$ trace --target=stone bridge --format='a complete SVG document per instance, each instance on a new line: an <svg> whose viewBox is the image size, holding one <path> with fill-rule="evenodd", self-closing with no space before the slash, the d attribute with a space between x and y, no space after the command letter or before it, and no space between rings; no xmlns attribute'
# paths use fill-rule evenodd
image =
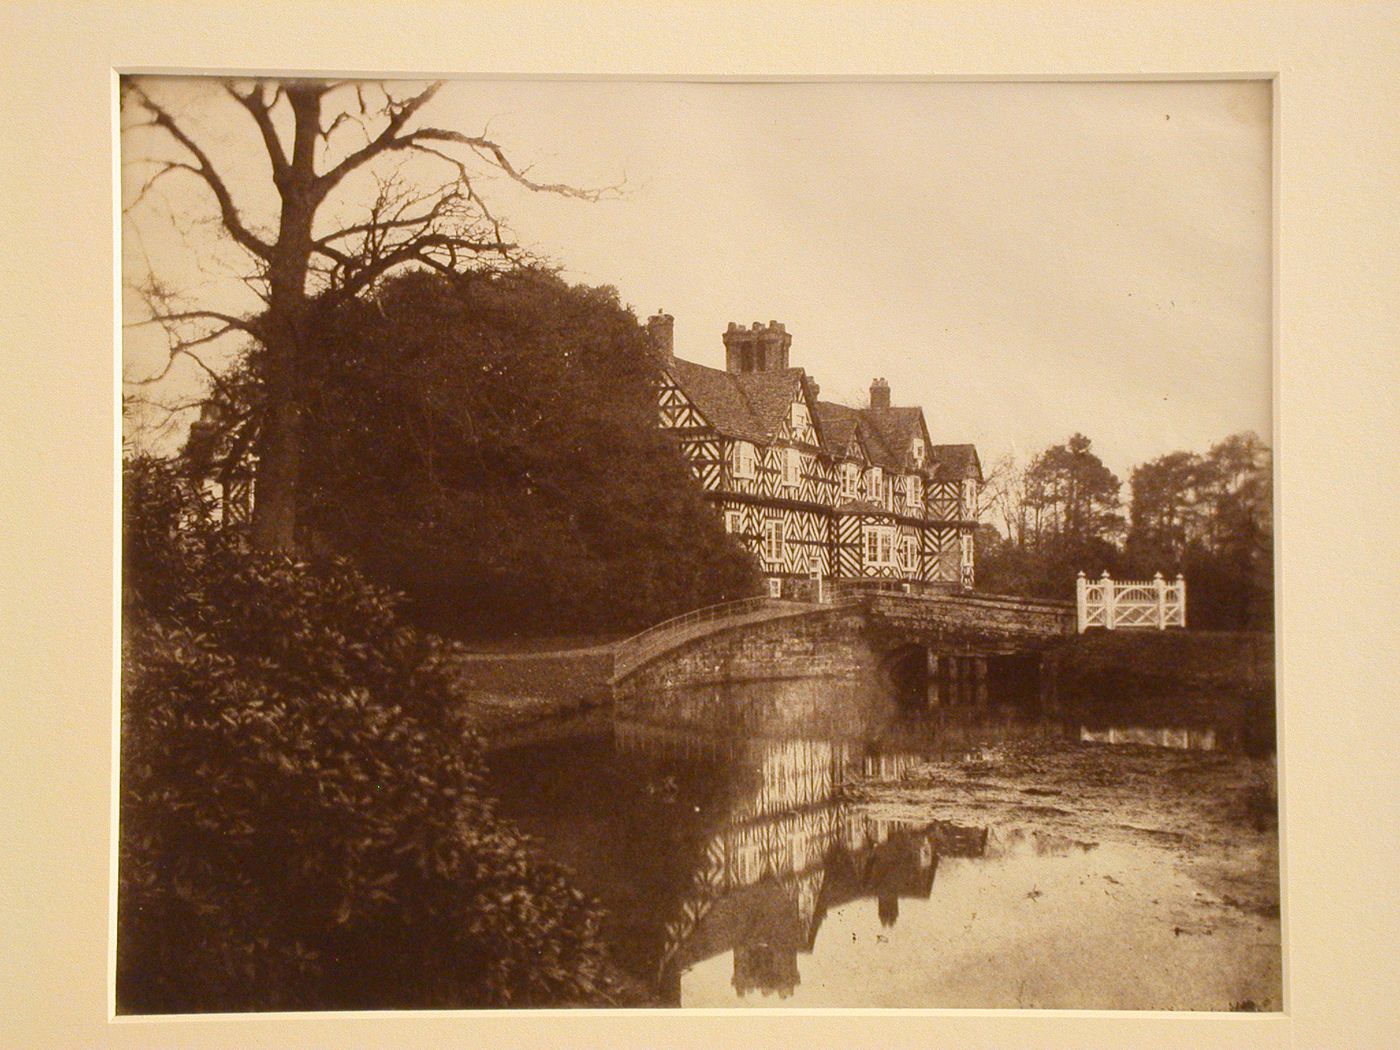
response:
<svg viewBox="0 0 1400 1050"><path fill-rule="evenodd" d="M1055 708L1055 648L1077 633L1074 603L981 594L915 595L871 593L825 605L754 600L703 610L661 625L621 644L615 654L614 694L629 707L648 695L694 687L784 679L826 679L873 686L915 707L986 703L989 696L1034 703L1043 711Z"/></svg>

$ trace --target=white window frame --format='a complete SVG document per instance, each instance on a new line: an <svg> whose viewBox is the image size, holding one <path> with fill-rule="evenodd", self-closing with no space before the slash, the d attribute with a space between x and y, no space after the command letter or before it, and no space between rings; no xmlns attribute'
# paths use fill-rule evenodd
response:
<svg viewBox="0 0 1400 1050"><path fill-rule="evenodd" d="M911 443L911 456L916 466L922 467L925 461L926 449L922 437L915 437Z"/></svg>
<svg viewBox="0 0 1400 1050"><path fill-rule="evenodd" d="M841 464L841 494L843 498L860 498L861 474L859 465L849 460Z"/></svg>
<svg viewBox="0 0 1400 1050"><path fill-rule="evenodd" d="M756 448L752 443L736 439L731 450L731 468L732 476L737 479L753 479L757 472L757 461Z"/></svg>
<svg viewBox="0 0 1400 1050"><path fill-rule="evenodd" d="M907 508L918 509L922 504L923 499L922 486L922 479L917 475L908 475L906 479L905 492Z"/></svg>
<svg viewBox="0 0 1400 1050"><path fill-rule="evenodd" d="M726 534L735 535L741 534L742 524L741 512L737 510L725 510L723 517Z"/></svg>
<svg viewBox="0 0 1400 1050"><path fill-rule="evenodd" d="M894 527L885 525L865 525L862 531L862 552L866 565L876 567L890 567L896 564L894 558L895 544Z"/></svg>
<svg viewBox="0 0 1400 1050"><path fill-rule="evenodd" d="M906 535L900 539L900 560L904 570L912 572L917 571L919 559L918 542L915 537Z"/></svg>
<svg viewBox="0 0 1400 1050"><path fill-rule="evenodd" d="M974 518L976 511L977 485L975 478L968 478L963 480L962 487L962 516L967 519Z"/></svg>
<svg viewBox="0 0 1400 1050"><path fill-rule="evenodd" d="M794 432L810 427L811 423L810 415L804 402L800 401L794 401L791 407L790 422Z"/></svg>
<svg viewBox="0 0 1400 1050"><path fill-rule="evenodd" d="M765 521L763 526L761 550L763 560L765 564L770 566L782 564L786 545L786 522L780 518L770 518ZM776 552L773 546L776 538Z"/></svg>
<svg viewBox="0 0 1400 1050"><path fill-rule="evenodd" d="M799 488L801 483L801 454L799 449L789 447L784 449L783 478L784 486L788 488Z"/></svg>
<svg viewBox="0 0 1400 1050"><path fill-rule="evenodd" d="M871 502L883 503L884 481L882 468L873 465L866 471L864 480L865 498Z"/></svg>

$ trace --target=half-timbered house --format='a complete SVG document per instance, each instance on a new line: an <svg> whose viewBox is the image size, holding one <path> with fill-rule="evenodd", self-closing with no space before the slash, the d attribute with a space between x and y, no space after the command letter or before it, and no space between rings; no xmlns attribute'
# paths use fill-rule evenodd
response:
<svg viewBox="0 0 1400 1050"><path fill-rule="evenodd" d="M731 323L723 334L725 369L708 367L674 356L673 318L659 313L647 322L663 368L658 394L660 425L676 437L690 467L729 530L755 555L768 579L771 594L806 597L829 581L882 580L920 590L970 589L975 581L973 537L977 494L982 477L976 450L971 444L933 444L921 407L892 406L889 384L882 378L871 383L869 405L854 408L819 400L819 386L802 368L789 365L792 336L777 322L747 328Z"/></svg>

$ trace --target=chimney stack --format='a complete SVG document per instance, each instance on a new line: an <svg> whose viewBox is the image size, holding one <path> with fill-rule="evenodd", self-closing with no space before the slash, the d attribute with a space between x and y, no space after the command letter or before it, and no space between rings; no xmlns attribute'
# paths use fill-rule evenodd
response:
<svg viewBox="0 0 1400 1050"><path fill-rule="evenodd" d="M870 409L888 409L891 404L890 388L887 381L881 377L873 380L870 389Z"/></svg>
<svg viewBox="0 0 1400 1050"><path fill-rule="evenodd" d="M792 338L781 323L770 321L766 327L756 320L749 329L730 321L722 337L726 350L726 371L737 374L788 369L788 356Z"/></svg>
<svg viewBox="0 0 1400 1050"><path fill-rule="evenodd" d="M661 310L647 319L647 332L654 349L663 359L668 360L674 357L674 317Z"/></svg>

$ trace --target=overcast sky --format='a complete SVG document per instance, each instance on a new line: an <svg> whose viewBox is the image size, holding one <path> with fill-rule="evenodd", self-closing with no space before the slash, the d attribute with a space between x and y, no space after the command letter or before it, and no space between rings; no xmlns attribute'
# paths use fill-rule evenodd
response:
<svg viewBox="0 0 1400 1050"><path fill-rule="evenodd" d="M424 122L476 133L485 126L542 180L604 186L626 178L626 193L596 204L529 194L501 179L483 189L518 239L554 259L574 281L614 285L641 318L661 307L674 315L678 355L722 368L726 322L783 321L794 336L790 360L820 381L823 398L860 400L874 375L889 379L895 404L922 404L935 442L975 442L986 464L1012 450L1025 457L1080 430L1125 482L1133 464L1178 448L1199 449L1240 429L1270 436L1270 104L1268 83L864 83L470 82L451 83L424 112ZM126 232L124 262L134 275L149 257L177 280L223 298L237 295L218 265L197 272L166 233L170 218L197 214L197 186L170 181ZM247 187L265 178L243 113L212 102L207 86L161 85L159 92L214 141L218 156ZM128 375L148 371L161 354L147 336L127 340ZM149 147L139 132L126 138L124 160ZM200 251L208 231L196 225L185 242ZM246 206L255 214L269 202L249 193ZM181 369L174 385L190 386L194 370Z"/></svg>

